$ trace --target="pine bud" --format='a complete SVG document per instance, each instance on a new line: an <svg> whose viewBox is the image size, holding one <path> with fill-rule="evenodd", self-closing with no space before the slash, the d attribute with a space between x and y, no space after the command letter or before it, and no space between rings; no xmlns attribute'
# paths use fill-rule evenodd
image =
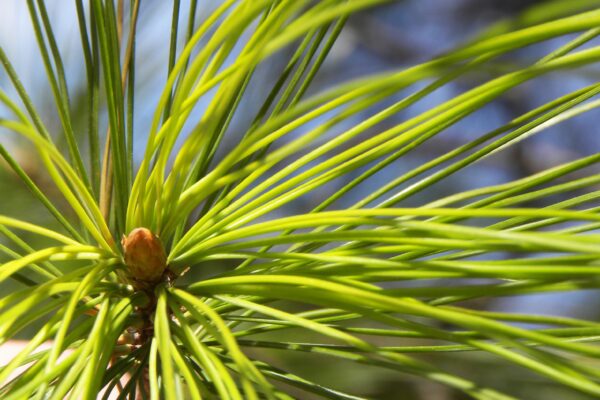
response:
<svg viewBox="0 0 600 400"><path fill-rule="evenodd" d="M128 236L123 235L121 243L124 251L124 260L129 272L130 276L136 280L147 282L156 282L160 280L166 267L166 254L160 239L149 230L145 228L136 228L130 232Z"/></svg>

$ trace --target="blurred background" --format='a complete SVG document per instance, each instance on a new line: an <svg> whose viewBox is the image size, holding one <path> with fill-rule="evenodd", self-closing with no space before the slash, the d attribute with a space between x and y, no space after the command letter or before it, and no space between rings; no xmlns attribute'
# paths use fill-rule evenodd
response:
<svg viewBox="0 0 600 400"><path fill-rule="evenodd" d="M427 60L476 36L492 24L518 20L526 9L548 2L528 0L397 0L391 4L358 14L351 18L311 88L309 95L345 81L375 73L401 69ZM590 112L560 124L504 150L408 199L405 205L414 206L460 191L514 180L567 161L600 151L600 136L597 112ZM523 85L455 125L381 172L378 179L353 192L336 206L352 204L380 184L483 134L552 99L598 80L598 69L589 68L582 71L553 74ZM264 351L258 356L319 382L337 382L337 388L370 398L383 399L406 399L457 400L465 397L448 389L406 376L374 368L336 362L324 357L295 355L291 357L276 351ZM141 158L152 115L166 77L171 6L169 1L144 0L140 12L136 64L135 148L137 160ZM0 5L0 43L52 132L60 127L25 3L21 0L1 0ZM525 399L582 399L586 397L558 386L521 369L482 354L447 353L423 358L441 367ZM78 130L85 131L85 76L75 11L72 1L48 0L47 5L65 63L74 115L80 115ZM576 293L481 300L472 306L484 309L571 316L595 320L599 317L600 295L593 290ZM380 129L396 124L453 97L503 71L529 64L549 53L571 37L566 37L521 50L485 69L453 82L386 122ZM0 163L0 214L7 214L45 225L55 226L54 221L4 163ZM231 128L230 141L225 147L235 145L235 132L246 128L256 113L256 98L263 99L270 89L270 77L282 70L292 51L286 50L269 59L259 68ZM49 195L61 201L28 143L0 130L0 141ZM279 213L286 214L306 212L361 172L357 171L312 195L295 202ZM218 0L199 1L199 18L203 17L218 4ZM0 87L15 99L15 94L5 74L0 71ZM209 95L194 112L198 117L210 99ZM339 129L356 124L364 116L358 115ZM399 339L390 339L387 344L398 345ZM526 206L539 206L543 203L531 203ZM411 342L402 338L402 345ZM1 118L7 111L0 109ZM599 44L595 40L586 46ZM25 338L32 332L23 332Z"/></svg>

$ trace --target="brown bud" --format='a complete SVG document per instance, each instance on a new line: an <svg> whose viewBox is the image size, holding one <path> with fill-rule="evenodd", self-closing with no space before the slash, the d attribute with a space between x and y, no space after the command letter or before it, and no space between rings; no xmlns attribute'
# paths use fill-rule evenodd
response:
<svg viewBox="0 0 600 400"><path fill-rule="evenodd" d="M166 253L159 238L146 228L136 228L130 232L128 236L123 235L121 243L123 247L125 263L132 278L136 280L148 282L157 282L161 278L166 267Z"/></svg>

